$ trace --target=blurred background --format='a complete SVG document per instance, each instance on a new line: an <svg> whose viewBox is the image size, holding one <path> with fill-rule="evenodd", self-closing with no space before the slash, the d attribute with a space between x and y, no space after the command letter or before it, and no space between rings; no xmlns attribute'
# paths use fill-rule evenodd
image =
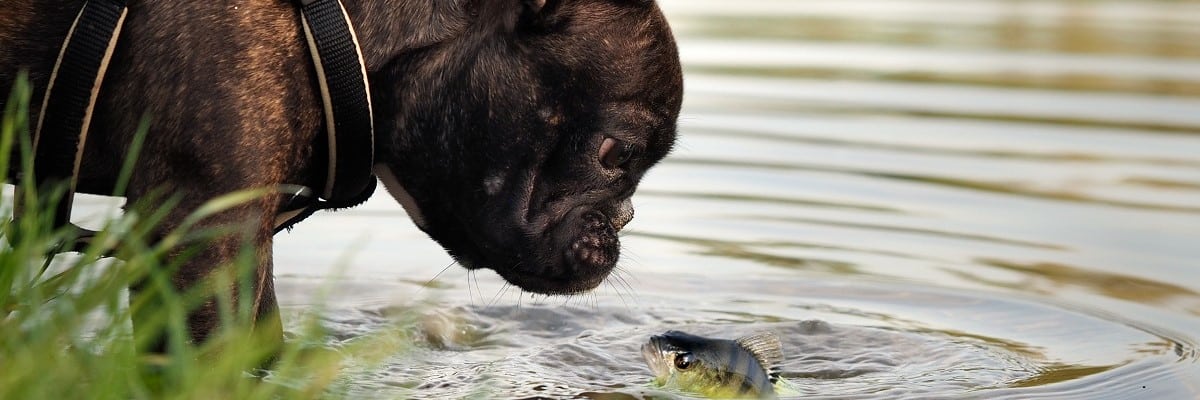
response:
<svg viewBox="0 0 1200 400"><path fill-rule="evenodd" d="M677 151L648 175L634 200L638 216L623 234L621 271L593 294L565 299L523 295L490 272L468 273L455 265L381 190L367 205L339 213L322 213L276 238L277 287L290 322L321 310L334 347L368 334L395 330L418 342L412 350L363 365L345 391L359 397L672 397L680 394L653 388L637 349L649 335L675 328L722 338L768 329L783 336L788 393L813 398L967 398L1191 399L1200 397L1200 189L1200 1L972 0L660 0L675 30L686 71L687 92Z"/></svg>

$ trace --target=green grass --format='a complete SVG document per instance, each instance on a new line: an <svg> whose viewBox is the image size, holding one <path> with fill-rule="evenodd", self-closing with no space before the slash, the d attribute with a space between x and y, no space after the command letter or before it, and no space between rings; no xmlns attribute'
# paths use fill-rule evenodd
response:
<svg viewBox="0 0 1200 400"><path fill-rule="evenodd" d="M216 235L229 232L218 229L191 229L193 223L222 210L265 194L265 190L238 192L216 199L190 216L181 228L154 242L148 238L174 202L167 196L130 207L131 211L109 220L85 253L58 257L52 265L45 256L59 243L71 239L72 231L53 230L50 221L53 200L39 198L26 189L20 218L13 222L12 198L0 198L0 309L0 399L129 399L133 398L204 399L332 398L349 378L342 365L368 352L376 354L399 351L405 344L394 337L362 340L355 346L330 349L315 317L292 326L303 326L283 344L253 332L248 301L232 302L229 290L176 292L167 282L182 258L167 254L189 254L201 248ZM29 112L30 88L23 77L17 80L0 123L0 176L7 176L8 158L14 145L28 156ZM203 345L187 344L185 314L201 300L216 296L221 307L221 328ZM231 288L236 281L247 286L253 273L252 246L246 244L246 256L214 273L205 287ZM147 352L148 340L133 335L130 315L146 315L146 327L165 331L170 350L165 354ZM127 287L142 281L145 289L130 302ZM117 260L100 258L101 254L115 254ZM126 162L126 178L133 162Z"/></svg>

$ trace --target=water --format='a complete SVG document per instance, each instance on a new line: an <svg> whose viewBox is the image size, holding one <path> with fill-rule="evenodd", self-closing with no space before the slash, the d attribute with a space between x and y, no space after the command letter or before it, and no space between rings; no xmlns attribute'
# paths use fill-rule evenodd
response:
<svg viewBox="0 0 1200 400"><path fill-rule="evenodd" d="M634 200L639 213L624 235L622 272L592 295L567 299L521 295L490 272L468 273L453 265L440 249L412 226L399 206L383 195L354 210L317 216L277 239L278 289L291 327L320 310L334 349L380 336L415 340L415 346L382 346L376 359L360 360L338 390L363 398L529 397L533 396L607 398L679 396L653 387L637 349L649 336L670 329L730 338L760 330L774 330L784 339L784 376L796 395L814 398L1190 399L1200 397L1200 55L1200 3L1193 1L921 0L744 1L672 0L661 2L677 31L687 71L687 93L678 152L649 174Z"/></svg>

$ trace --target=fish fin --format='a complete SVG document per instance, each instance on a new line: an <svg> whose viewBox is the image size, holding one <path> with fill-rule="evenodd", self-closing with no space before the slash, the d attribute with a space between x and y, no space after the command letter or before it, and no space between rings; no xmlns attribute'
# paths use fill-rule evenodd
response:
<svg viewBox="0 0 1200 400"><path fill-rule="evenodd" d="M778 366L783 362L782 346L778 337L772 332L765 331L736 339L735 342L755 357L763 368L767 370L771 383L774 384L778 379L780 371Z"/></svg>

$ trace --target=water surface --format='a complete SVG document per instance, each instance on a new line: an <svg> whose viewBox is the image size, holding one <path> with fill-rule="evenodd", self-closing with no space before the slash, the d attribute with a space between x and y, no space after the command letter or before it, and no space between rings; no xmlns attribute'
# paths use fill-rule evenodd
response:
<svg viewBox="0 0 1200 400"><path fill-rule="evenodd" d="M568 298L523 295L490 272L467 274L412 225L397 204L382 195L351 211L321 214L276 239L280 298L291 325L319 312L334 349L379 335L415 340L413 347L383 348L376 359L360 360L338 390L359 398L675 397L681 394L653 388L637 348L651 335L670 329L729 338L766 329L784 339L784 377L796 397L823 398L1190 399L1200 397L1200 103L1200 2L1013 0L900 1L662 0L678 35L686 70L687 93L677 152L648 175L634 201L639 215L624 233L622 271L592 295Z"/></svg>

